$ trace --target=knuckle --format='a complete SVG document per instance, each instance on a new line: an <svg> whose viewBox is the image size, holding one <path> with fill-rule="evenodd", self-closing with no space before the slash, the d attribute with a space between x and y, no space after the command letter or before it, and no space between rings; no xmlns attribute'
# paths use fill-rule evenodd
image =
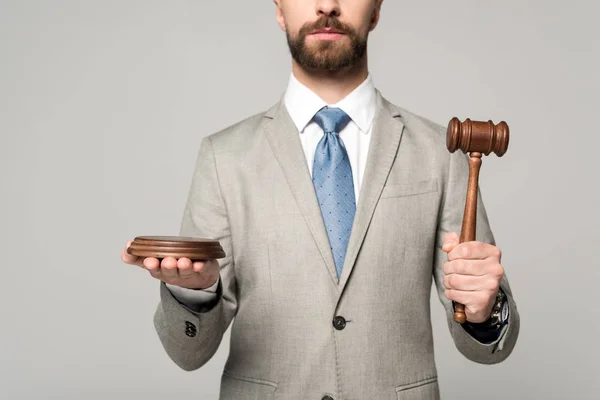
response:
<svg viewBox="0 0 600 400"><path fill-rule="evenodd" d="M494 250L494 256L500 260L502 256L502 250L500 248L496 247Z"/></svg>
<svg viewBox="0 0 600 400"><path fill-rule="evenodd" d="M505 271L504 267L500 264L499 265L499 269L498 274L501 278L502 277L505 275Z"/></svg>
<svg viewBox="0 0 600 400"><path fill-rule="evenodd" d="M480 249L480 243L476 242L469 242L467 245L468 250L470 255L476 252Z"/></svg>
<svg viewBox="0 0 600 400"><path fill-rule="evenodd" d="M471 253L472 244L465 244L461 250L461 255L466 258L467 256L468 258Z"/></svg>
<svg viewBox="0 0 600 400"><path fill-rule="evenodd" d="M504 269L502 265L498 264L497 264L494 269L492 274L500 279L504 276Z"/></svg>

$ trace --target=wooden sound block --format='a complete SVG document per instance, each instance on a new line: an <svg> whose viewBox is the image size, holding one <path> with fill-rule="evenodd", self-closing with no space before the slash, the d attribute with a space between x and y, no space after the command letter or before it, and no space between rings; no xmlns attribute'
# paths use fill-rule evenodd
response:
<svg viewBox="0 0 600 400"><path fill-rule="evenodd" d="M207 260L224 258L226 255L218 240L177 236L140 236L135 238L131 245L127 250L128 253L139 257L152 257L162 259L167 257L182 258L188 258L192 260Z"/></svg>

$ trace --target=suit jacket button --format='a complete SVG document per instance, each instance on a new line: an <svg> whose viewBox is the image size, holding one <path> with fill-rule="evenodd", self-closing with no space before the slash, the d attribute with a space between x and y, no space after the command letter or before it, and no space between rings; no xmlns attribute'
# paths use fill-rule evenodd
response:
<svg viewBox="0 0 600 400"><path fill-rule="evenodd" d="M191 329L195 330L196 328L196 327L193 323L189 321L185 321L186 329Z"/></svg>
<svg viewBox="0 0 600 400"><path fill-rule="evenodd" d="M185 333L188 337L194 337L196 336L196 332L195 330L187 329L186 328Z"/></svg>
<svg viewBox="0 0 600 400"><path fill-rule="evenodd" d="M339 330L343 330L346 326L346 321L344 317L340 316L336 316L333 320L333 325L335 329Z"/></svg>
<svg viewBox="0 0 600 400"><path fill-rule="evenodd" d="M197 332L197 329L195 325L189 321L185 321L186 328L185 329L185 334L189 337L195 337Z"/></svg>

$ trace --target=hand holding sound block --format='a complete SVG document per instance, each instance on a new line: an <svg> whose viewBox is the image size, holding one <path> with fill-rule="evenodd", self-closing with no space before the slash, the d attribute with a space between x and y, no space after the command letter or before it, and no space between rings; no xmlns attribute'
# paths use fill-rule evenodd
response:
<svg viewBox="0 0 600 400"><path fill-rule="evenodd" d="M192 289L203 289L212 286L217 280L219 276L219 263L215 260L225 257L225 253L217 240L170 236L142 236L128 242L121 255L122 261L128 264L136 265L147 270L155 278L169 284Z"/></svg>
<svg viewBox="0 0 600 400"><path fill-rule="evenodd" d="M191 260L200 260L219 259L226 256L219 242L215 240L208 239L174 236L140 236L135 238L133 242L126 252L141 257L146 257L163 258L167 257L182 258L188 258Z"/></svg>

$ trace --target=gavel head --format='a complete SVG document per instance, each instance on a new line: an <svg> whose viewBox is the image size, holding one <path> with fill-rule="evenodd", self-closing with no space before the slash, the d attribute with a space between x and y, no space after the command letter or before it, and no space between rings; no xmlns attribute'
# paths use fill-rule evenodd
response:
<svg viewBox="0 0 600 400"><path fill-rule="evenodd" d="M486 156L493 152L500 157L504 155L508 149L509 139L509 126L503 121L496 125L491 121L472 121L468 119L461 123L459 119L455 117L448 123L447 134L447 148L451 153L459 149L465 153L470 152L475 152L485 154Z"/></svg>

